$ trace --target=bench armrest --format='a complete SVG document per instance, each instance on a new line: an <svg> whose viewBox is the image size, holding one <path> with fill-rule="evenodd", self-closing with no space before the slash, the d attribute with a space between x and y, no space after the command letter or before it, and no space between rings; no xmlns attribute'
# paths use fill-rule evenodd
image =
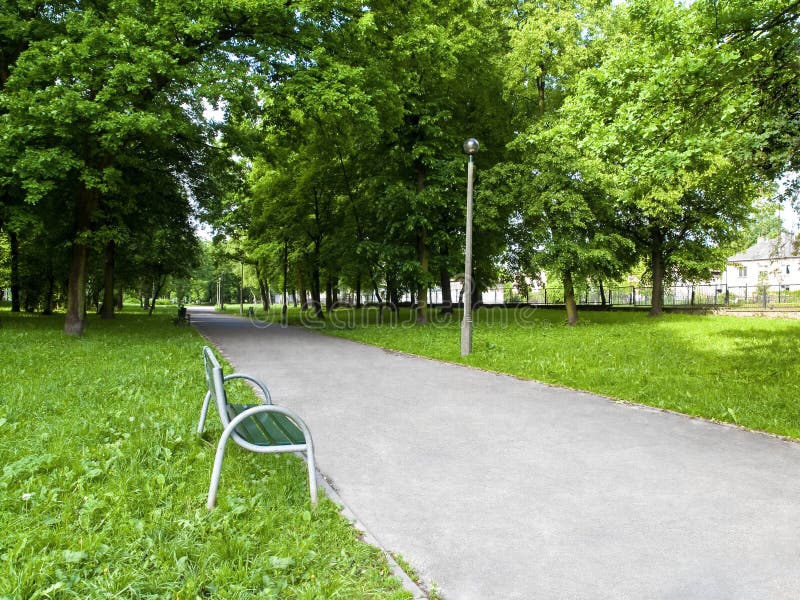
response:
<svg viewBox="0 0 800 600"><path fill-rule="evenodd" d="M265 384L259 379L243 373L235 373L223 377L223 383L233 379L244 379L251 382L259 388L264 396L264 404L272 405L271 395Z"/></svg>

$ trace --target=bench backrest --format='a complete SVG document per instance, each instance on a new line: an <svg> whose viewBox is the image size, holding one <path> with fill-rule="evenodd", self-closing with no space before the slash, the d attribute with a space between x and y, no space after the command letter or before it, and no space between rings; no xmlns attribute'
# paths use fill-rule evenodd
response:
<svg viewBox="0 0 800 600"><path fill-rule="evenodd" d="M221 419L222 419L224 428L228 423L227 398L225 390L222 369L215 355L209 347L205 346L203 349L203 355L205 370L205 377L208 391L214 401Z"/></svg>

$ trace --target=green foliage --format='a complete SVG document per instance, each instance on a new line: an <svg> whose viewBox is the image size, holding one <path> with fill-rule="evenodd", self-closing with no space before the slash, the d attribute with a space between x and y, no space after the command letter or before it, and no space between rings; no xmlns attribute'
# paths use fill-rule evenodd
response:
<svg viewBox="0 0 800 600"><path fill-rule="evenodd" d="M747 224L741 231L737 242L734 247L738 251L743 251L752 246L757 242L759 238L775 239L779 238L783 230L783 225L780 213L780 204L775 200L764 200L754 203L753 210Z"/></svg>
<svg viewBox="0 0 800 600"><path fill-rule="evenodd" d="M70 249L68 332L81 334L89 256L114 242L126 286L140 284L142 278L157 291L168 274L182 276L192 267L197 251L191 224L189 198L201 204L218 194L231 155L213 147L217 129L203 118L204 107L228 99L237 107L249 103L234 100L250 89L253 61L262 61L266 69L272 57L291 46L284 38L298 34L297 14L282 3L265 0L221 8L210 2L190 3L174 0L154 6L142 1L116 0L106 3L62 3L49 10L31 10L26 4L10 5L4 15L15 26L1 39L4 59L0 95L0 227L21 231L9 218L9 207L38 216L47 201L70 227L57 242ZM107 300L112 296L110 272L105 282ZM57 279L68 280L63 270Z"/></svg>
<svg viewBox="0 0 800 600"><path fill-rule="evenodd" d="M354 10L343 8L334 27L322 27L317 44L284 67L293 76L261 90L266 111L258 123L267 133L254 145L246 122L231 139L246 140L242 151L254 156L246 194L231 200L228 210L215 220L221 226L235 215L250 214L233 236L241 236L246 229L248 255L282 284L284 266L291 274L286 287L308 290L316 303L326 284L371 292L383 284L394 299L401 289L417 291L458 269L464 217L463 212L464 162L459 152L466 134L479 136L487 149L479 160L487 166L496 160L511 127L502 117L501 80L493 62L479 59L502 53L503 29L498 10L488 4L456 1L438 4L418 3L403 7L380 1ZM476 251L480 273L491 274L503 244L502 225L505 216L489 209L479 211Z"/></svg>
<svg viewBox="0 0 800 600"><path fill-rule="evenodd" d="M203 342L191 329L172 326L169 315L147 317L127 311L113 321L93 321L86 338L79 340L62 335L56 318L3 315L0 348L5 362L0 377L0 524L0 598L66 597L103 598L119 594L132 598L177 597L264 598L408 598L390 574L380 551L363 543L329 500L323 498L315 511L309 506L305 466L297 457L258 455L230 446L223 471L218 508L210 512L204 506L220 423L210 414L207 439L198 439L194 433L204 390L200 352ZM252 400L252 389L242 388L242 401Z"/></svg>
<svg viewBox="0 0 800 600"><path fill-rule="evenodd" d="M484 287L505 270L521 282L546 270L575 285L616 278L643 259L656 289L671 279L702 280L739 242L756 199L769 191L769 181L796 168L800 136L800 11L795 1L771 0L500 2L457 0L406 3L334 1L293 4L272 0L227 3L168 0L154 7L143 0L38 4L11 0L0 11L0 229L31 241L22 248L23 289L44 307L68 280L72 317L78 320L87 276L95 289L112 285L106 264L115 244L117 277L123 287L157 288L168 273L185 280L199 252L188 228L195 206L212 225L226 260L244 261L253 271L253 287L309 291L317 304L325 288L386 293L392 301L408 290L422 301L430 285L446 283L461 270L464 235L464 138L479 138L473 259L478 287ZM54 275L54 293L30 286L40 272ZM208 122L203 112L209 105L223 112L222 122Z"/></svg>
<svg viewBox="0 0 800 600"><path fill-rule="evenodd" d="M767 144L759 118L759 94L741 74L752 66L748 50L726 38L704 3L685 5L665 0L656 2L631 2L618 6L604 28L600 61L579 73L573 92L565 101L556 138L567 141L592 168L580 171L582 178L593 182L611 196L614 218L648 263L652 280L658 290L664 280L707 278L711 269L720 266L750 212L753 201L766 191L767 178L760 157Z"/></svg>

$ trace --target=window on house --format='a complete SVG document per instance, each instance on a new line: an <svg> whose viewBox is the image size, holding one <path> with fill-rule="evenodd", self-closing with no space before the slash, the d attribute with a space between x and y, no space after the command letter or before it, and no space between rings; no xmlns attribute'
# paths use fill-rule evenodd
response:
<svg viewBox="0 0 800 600"><path fill-rule="evenodd" d="M790 267L791 266L787 265L785 267L785 272L786 274L790 274Z"/></svg>
<svg viewBox="0 0 800 600"><path fill-rule="evenodd" d="M747 277L747 267L745 266L741 266L739 267L738 268L738 277L742 278Z"/></svg>

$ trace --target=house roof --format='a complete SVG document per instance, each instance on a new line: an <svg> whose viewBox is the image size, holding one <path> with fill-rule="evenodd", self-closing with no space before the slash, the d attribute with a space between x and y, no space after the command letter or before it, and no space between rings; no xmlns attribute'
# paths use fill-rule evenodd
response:
<svg viewBox="0 0 800 600"><path fill-rule="evenodd" d="M788 258L795 258L800 256L798 245L800 240L796 240L794 234L783 232L780 238L759 238L756 244L744 251L729 258L729 262L737 262L759 260L776 260Z"/></svg>

